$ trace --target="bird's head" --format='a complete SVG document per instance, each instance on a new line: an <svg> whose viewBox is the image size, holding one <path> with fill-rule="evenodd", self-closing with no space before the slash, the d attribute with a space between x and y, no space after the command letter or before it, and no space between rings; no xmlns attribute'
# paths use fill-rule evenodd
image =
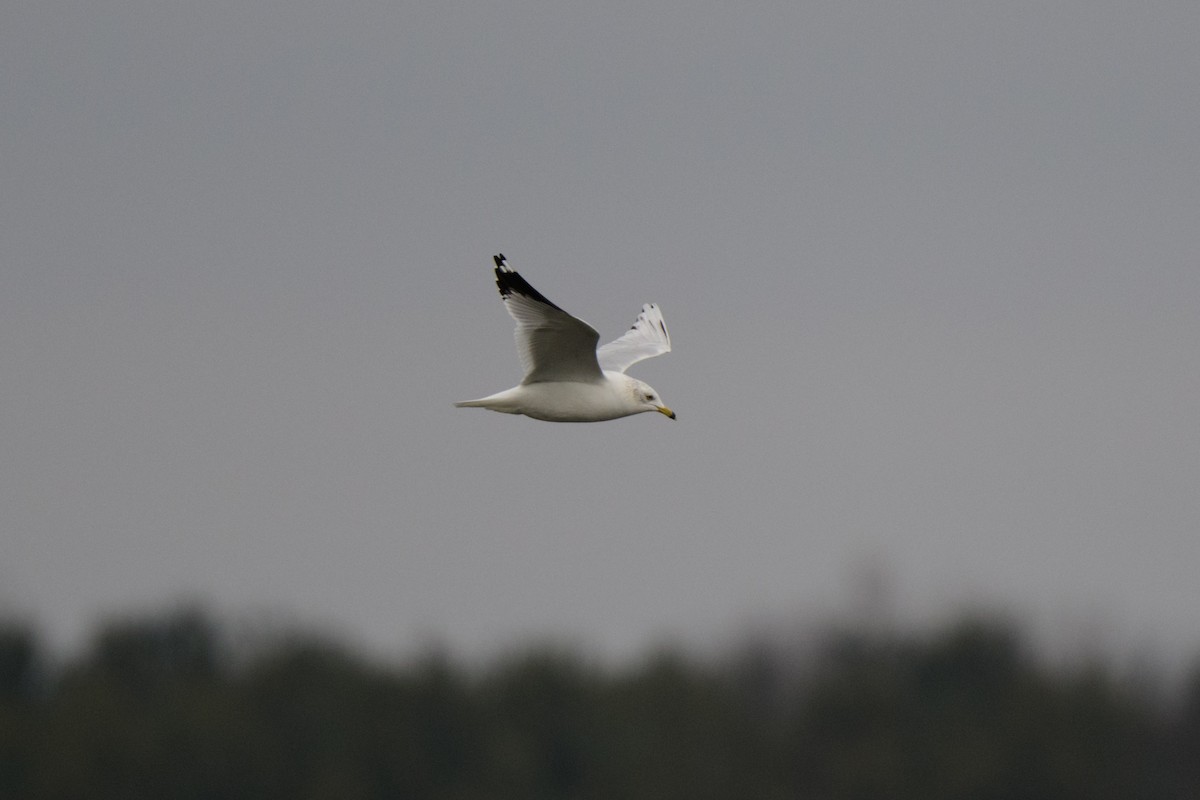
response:
<svg viewBox="0 0 1200 800"><path fill-rule="evenodd" d="M673 420L676 418L676 414L669 408L664 405L656 390L640 380L631 379L631 388L634 394L635 402L640 406L642 411L661 413Z"/></svg>

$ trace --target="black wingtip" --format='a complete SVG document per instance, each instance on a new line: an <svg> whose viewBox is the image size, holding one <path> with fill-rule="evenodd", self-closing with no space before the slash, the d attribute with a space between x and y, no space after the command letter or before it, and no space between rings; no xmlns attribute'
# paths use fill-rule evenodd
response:
<svg viewBox="0 0 1200 800"><path fill-rule="evenodd" d="M497 286L502 298L506 299L514 294L523 296L561 311L562 309L539 292L526 281L520 274L508 267L503 254L499 254L494 257L496 264L495 272Z"/></svg>

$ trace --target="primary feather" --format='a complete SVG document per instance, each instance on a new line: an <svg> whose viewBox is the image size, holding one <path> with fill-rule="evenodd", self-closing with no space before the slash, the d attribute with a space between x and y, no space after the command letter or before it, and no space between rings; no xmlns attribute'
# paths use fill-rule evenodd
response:
<svg viewBox="0 0 1200 800"><path fill-rule="evenodd" d="M617 339L600 347L596 353L601 369L619 372L624 372L635 363L671 351L670 338L660 310L656 304L645 304L631 329Z"/></svg>

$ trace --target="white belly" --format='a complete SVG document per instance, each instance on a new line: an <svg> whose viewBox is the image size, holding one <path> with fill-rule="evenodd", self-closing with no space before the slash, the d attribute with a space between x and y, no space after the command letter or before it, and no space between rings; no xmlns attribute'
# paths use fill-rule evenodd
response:
<svg viewBox="0 0 1200 800"><path fill-rule="evenodd" d="M631 402L632 396L625 384L629 379L622 375L611 377L606 373L606 380L597 383L551 382L524 384L481 399L457 404L461 406L480 407L504 413L521 414L537 419L556 422L589 422L609 420L638 413L647 409Z"/></svg>

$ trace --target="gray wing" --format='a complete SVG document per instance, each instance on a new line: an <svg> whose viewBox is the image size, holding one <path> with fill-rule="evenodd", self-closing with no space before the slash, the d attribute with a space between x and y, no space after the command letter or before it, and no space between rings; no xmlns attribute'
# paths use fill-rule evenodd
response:
<svg viewBox="0 0 1200 800"><path fill-rule="evenodd" d="M597 360L598 334L590 325L572 316L551 302L508 266L502 253L494 256L497 286L507 309L516 322L515 336L518 352L525 370L522 384L565 381L598 382L604 379Z"/></svg>
<svg viewBox="0 0 1200 800"><path fill-rule="evenodd" d="M609 371L624 372L632 365L642 360L666 353L671 350L670 338L659 307L652 303L645 305L630 330L617 339L600 347L597 354L601 369Z"/></svg>

